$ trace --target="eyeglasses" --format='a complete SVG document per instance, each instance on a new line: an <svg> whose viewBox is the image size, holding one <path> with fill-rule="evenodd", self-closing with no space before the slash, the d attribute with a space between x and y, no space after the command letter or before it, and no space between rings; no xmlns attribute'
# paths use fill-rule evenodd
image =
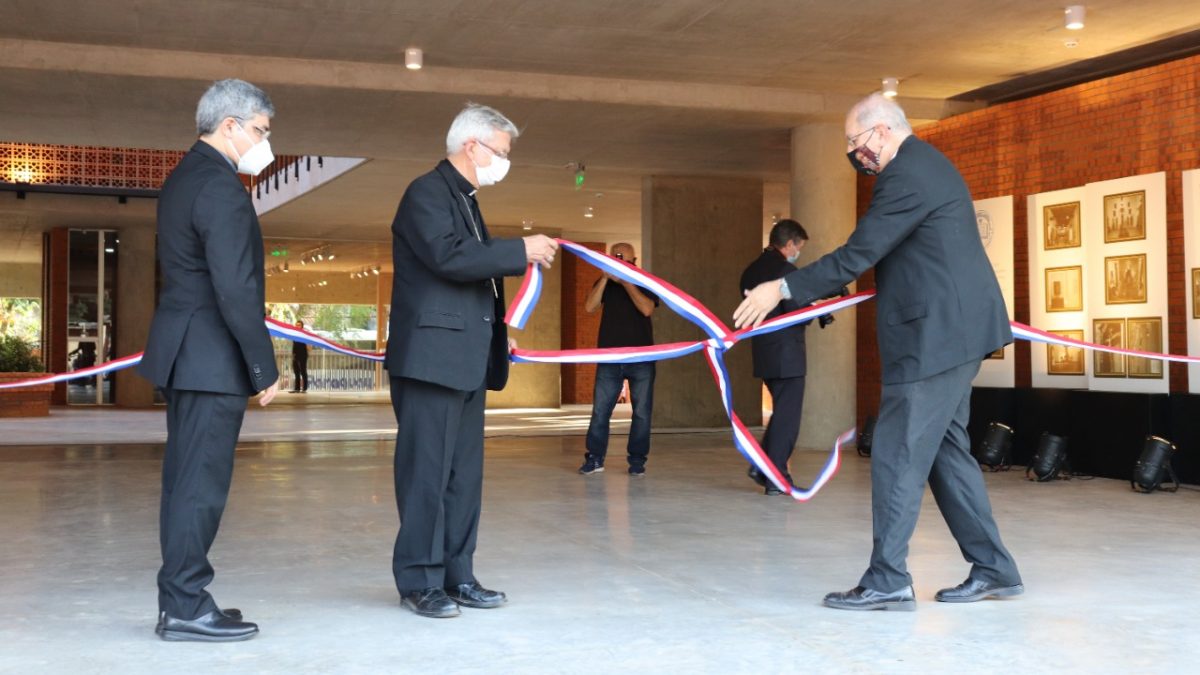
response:
<svg viewBox="0 0 1200 675"><path fill-rule="evenodd" d="M875 131L875 127L871 127L864 130L853 136L847 136L846 139L848 145L852 146L856 146L856 142L858 138L867 133Z"/></svg>
<svg viewBox="0 0 1200 675"><path fill-rule="evenodd" d="M271 133L270 129L266 129L254 124L249 125L261 139L266 139L270 137ZM235 120L242 123L249 121L238 117L232 117Z"/></svg>
<svg viewBox="0 0 1200 675"><path fill-rule="evenodd" d="M494 155L503 159L508 159L508 152L500 152L485 143L476 139L476 142L488 150Z"/></svg>

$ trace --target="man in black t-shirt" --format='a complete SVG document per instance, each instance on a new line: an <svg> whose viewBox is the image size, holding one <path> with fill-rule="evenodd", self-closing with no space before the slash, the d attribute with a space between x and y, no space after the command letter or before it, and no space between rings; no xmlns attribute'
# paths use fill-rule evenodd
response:
<svg viewBox="0 0 1200 675"><path fill-rule="evenodd" d="M594 388L593 409L586 439L585 461L578 472L587 475L602 472L607 449L611 416L624 384L628 380L633 411L627 450L630 476L644 476L649 447L655 366L653 362L623 364L607 363L598 364ZM647 346L654 344L650 317L659 299L652 293L633 284L605 274L592 288L586 300L585 308L590 314L604 305L598 336L598 348ZM611 255L632 264L636 263L633 246L626 242L612 245Z"/></svg>
<svg viewBox="0 0 1200 675"><path fill-rule="evenodd" d="M294 377L292 393L307 393L309 382L307 363L308 359L308 348L307 344L297 341L293 341L292 346L292 365ZM296 327L302 330L305 328L303 320L296 321Z"/></svg>

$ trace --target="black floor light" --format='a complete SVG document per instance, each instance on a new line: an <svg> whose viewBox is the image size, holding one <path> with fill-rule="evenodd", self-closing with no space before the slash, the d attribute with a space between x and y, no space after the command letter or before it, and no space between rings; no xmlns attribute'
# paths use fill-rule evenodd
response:
<svg viewBox="0 0 1200 675"><path fill-rule="evenodd" d="M1065 471L1066 460L1067 438L1044 432L1040 438L1037 452L1026 469L1026 478L1040 482L1046 482L1060 477L1060 473Z"/></svg>
<svg viewBox="0 0 1200 675"><path fill-rule="evenodd" d="M1169 441L1157 436L1150 435L1146 437L1142 452L1134 468L1131 480L1131 488L1138 492L1149 493L1159 489L1170 492L1177 491L1179 486L1178 480L1171 465L1171 457L1177 449L1175 445ZM1169 476L1174 486L1167 488L1161 488L1164 474Z"/></svg>
<svg viewBox="0 0 1200 675"><path fill-rule="evenodd" d="M990 422L986 432L976 451L977 461L991 471L1007 471L1011 464L1011 451L1013 435L1012 428L1000 422Z"/></svg>
<svg viewBox="0 0 1200 675"><path fill-rule="evenodd" d="M874 431L877 421L875 416L869 414L864 423L862 432L858 435L858 439L856 445L858 454L863 457L870 457Z"/></svg>

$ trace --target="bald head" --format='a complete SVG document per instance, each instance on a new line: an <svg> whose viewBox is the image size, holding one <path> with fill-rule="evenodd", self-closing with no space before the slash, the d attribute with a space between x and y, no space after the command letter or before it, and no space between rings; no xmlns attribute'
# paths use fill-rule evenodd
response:
<svg viewBox="0 0 1200 675"><path fill-rule="evenodd" d="M612 255L632 264L636 262L635 252L633 247L630 243L621 242L612 245L610 252Z"/></svg>

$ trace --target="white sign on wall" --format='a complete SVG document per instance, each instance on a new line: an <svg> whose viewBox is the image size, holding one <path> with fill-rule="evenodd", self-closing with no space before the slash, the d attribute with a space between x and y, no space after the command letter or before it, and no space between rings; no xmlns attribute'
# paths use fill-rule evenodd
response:
<svg viewBox="0 0 1200 675"><path fill-rule="evenodd" d="M1002 197L974 201L979 233L987 255L999 283L1010 321L1014 318L1013 199L1011 195ZM972 385L980 387L996 387L1011 388L1015 386L1015 364L1014 347L1010 344L997 354L984 360Z"/></svg>
<svg viewBox="0 0 1200 675"><path fill-rule="evenodd" d="M1183 198L1186 295L1187 305L1186 309L1188 346L1188 355L1200 355L1200 308L1200 295L1198 285L1200 281L1200 169L1183 172ZM1188 364L1189 393L1200 393L1200 364Z"/></svg>

